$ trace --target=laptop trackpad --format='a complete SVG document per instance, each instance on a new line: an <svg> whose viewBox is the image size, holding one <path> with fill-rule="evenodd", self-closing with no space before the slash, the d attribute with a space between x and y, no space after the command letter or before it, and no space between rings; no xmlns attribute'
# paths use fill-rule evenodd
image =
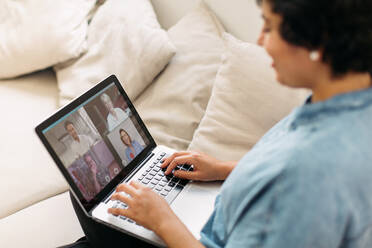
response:
<svg viewBox="0 0 372 248"><path fill-rule="evenodd" d="M203 182L199 183L193 182L186 187L176 199L172 202L171 207L176 214L181 220L188 228L197 239L200 239L200 232L202 228L212 213L213 212L215 199L217 195L222 184L222 182Z"/></svg>

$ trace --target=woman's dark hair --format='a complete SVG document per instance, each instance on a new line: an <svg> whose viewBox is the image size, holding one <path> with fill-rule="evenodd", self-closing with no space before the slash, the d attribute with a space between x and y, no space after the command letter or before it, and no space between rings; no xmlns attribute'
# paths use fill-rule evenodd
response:
<svg viewBox="0 0 372 248"><path fill-rule="evenodd" d="M126 145L129 145L127 144L122 140L121 135L122 132L126 133L126 134L129 138L131 144L132 142L131 136L128 134L128 132L123 129L120 129L119 132L121 141Z"/></svg>
<svg viewBox="0 0 372 248"><path fill-rule="evenodd" d="M260 6L265 1L271 6L273 12L282 16L283 20L280 27L280 32L283 39L292 44L304 47L310 50L319 49L323 49L323 61L331 66L334 76L338 76L350 72L369 72L372 76L372 0L258 0L257 1Z"/></svg>

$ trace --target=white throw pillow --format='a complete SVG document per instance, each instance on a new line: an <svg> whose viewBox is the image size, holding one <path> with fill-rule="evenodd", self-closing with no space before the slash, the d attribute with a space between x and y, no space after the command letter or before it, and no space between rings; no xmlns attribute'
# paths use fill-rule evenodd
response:
<svg viewBox="0 0 372 248"><path fill-rule="evenodd" d="M106 2L98 9L89 26L88 35L88 52L76 61L71 62L66 65L56 66L57 79L60 90L60 106L79 95L111 74L115 74L121 82L129 97L133 100L148 86L175 54L175 46L171 43L166 31L161 28L151 3L149 0L106 0Z"/></svg>
<svg viewBox="0 0 372 248"><path fill-rule="evenodd" d="M87 18L88 14L95 5L95 0L45 0L39 1L25 0L21 1L7 0L0 0L0 78L8 78L17 76L49 67L55 64L77 57L86 50Z"/></svg>
<svg viewBox="0 0 372 248"><path fill-rule="evenodd" d="M141 94L135 104L139 113L146 124L157 143L169 146L173 148L181 150L186 149L191 141L193 134L205 112L206 108L217 72L220 65L220 57L224 49L223 41L221 36L223 32L223 28L213 13L203 3L194 10L185 16L174 26L168 31L170 37L177 49L177 53L172 59L166 68L159 76L153 84Z"/></svg>
<svg viewBox="0 0 372 248"><path fill-rule="evenodd" d="M309 92L304 90L294 90L283 86L276 82L275 73L271 66L271 59L262 48L254 44L246 43L238 40L225 32L224 37L226 45L226 51L222 58L222 64L219 70L206 113L199 126L188 149L191 150L203 151L219 159L226 160L239 160L260 138L265 133L276 123L292 111L293 108L303 103Z"/></svg>

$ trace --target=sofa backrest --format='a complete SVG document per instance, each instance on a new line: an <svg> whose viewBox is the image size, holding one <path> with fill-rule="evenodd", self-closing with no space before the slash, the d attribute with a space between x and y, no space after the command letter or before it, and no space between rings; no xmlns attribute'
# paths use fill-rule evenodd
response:
<svg viewBox="0 0 372 248"><path fill-rule="evenodd" d="M257 5L255 0L205 0L206 3L217 16L224 26L227 32L232 34L241 40L255 43L261 29L262 21L260 16L261 14L259 7ZM160 24L166 29L172 26L182 17L197 5L201 0L152 0L153 5L158 17Z"/></svg>

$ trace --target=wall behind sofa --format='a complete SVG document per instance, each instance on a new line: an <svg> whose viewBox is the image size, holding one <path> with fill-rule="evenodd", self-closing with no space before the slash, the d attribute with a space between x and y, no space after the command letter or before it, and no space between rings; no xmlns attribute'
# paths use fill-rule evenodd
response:
<svg viewBox="0 0 372 248"><path fill-rule="evenodd" d="M208 6L214 11L225 27L227 31L243 41L256 42L258 36L261 29L262 21L260 16L261 14L260 10L256 3L256 0L205 0ZM152 0L153 5L158 17L159 21L164 28L167 29L173 25L183 16L196 6L201 0Z"/></svg>

